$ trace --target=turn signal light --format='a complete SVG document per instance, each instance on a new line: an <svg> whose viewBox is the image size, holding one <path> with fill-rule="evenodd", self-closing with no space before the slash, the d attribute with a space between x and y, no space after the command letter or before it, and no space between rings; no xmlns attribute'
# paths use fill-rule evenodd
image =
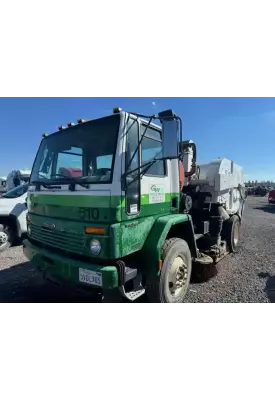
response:
<svg viewBox="0 0 275 400"><path fill-rule="evenodd" d="M105 233L105 229L103 228L89 227L85 227L85 232L89 234L104 235Z"/></svg>
<svg viewBox="0 0 275 400"><path fill-rule="evenodd" d="M158 268L159 266L159 271L161 271L162 270L163 262L162 260L159 260L159 264Z"/></svg>

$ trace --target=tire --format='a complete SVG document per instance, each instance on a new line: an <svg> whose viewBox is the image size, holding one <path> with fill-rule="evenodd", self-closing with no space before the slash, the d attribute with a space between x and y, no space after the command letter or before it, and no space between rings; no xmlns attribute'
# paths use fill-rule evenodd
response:
<svg viewBox="0 0 275 400"><path fill-rule="evenodd" d="M229 250L231 253L235 253L237 250L239 242L240 234L240 221L239 216L235 215L230 218L230 219L225 221L224 224L223 232L223 236L227 243Z"/></svg>
<svg viewBox="0 0 275 400"><path fill-rule="evenodd" d="M4 224L4 228L3 232L7 235L7 241L4 243L0 243L0 253L4 252L6 250L12 246L13 242L14 235L11 228L9 226L5 225Z"/></svg>
<svg viewBox="0 0 275 400"><path fill-rule="evenodd" d="M162 254L163 263L161 271L159 274L151 277L147 280L146 287L147 296L150 302L157 303L182 303L185 297L190 281L192 269L192 259L188 244L184 240L177 238L171 238L164 243ZM176 289L176 282L180 286Z"/></svg>

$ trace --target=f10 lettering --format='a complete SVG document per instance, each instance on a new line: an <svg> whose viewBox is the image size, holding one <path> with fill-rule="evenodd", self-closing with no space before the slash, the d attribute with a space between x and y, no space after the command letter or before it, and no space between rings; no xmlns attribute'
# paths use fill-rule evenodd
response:
<svg viewBox="0 0 275 400"><path fill-rule="evenodd" d="M80 208L79 211L79 215L80 219L85 220L98 220L99 218L99 209L97 208Z"/></svg>

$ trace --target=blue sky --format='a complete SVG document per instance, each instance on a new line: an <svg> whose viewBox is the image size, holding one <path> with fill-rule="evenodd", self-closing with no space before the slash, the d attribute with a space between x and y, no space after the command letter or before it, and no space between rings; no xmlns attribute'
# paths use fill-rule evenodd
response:
<svg viewBox="0 0 275 400"><path fill-rule="evenodd" d="M81 118L93 118L109 114L114 106L119 106L127 110L150 114L164 109L171 108L183 118L184 138L195 140L197 147L199 160L206 161L219 157L225 157L233 160L243 166L248 179L254 180L269 179L275 180L275 98L0 98L0 176L4 176L13 169L31 168L43 132L54 132L57 126Z"/></svg>

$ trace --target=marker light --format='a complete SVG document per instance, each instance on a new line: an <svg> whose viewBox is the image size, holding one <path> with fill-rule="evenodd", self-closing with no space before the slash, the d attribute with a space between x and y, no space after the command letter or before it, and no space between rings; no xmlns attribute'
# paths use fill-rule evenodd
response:
<svg viewBox="0 0 275 400"><path fill-rule="evenodd" d="M43 133L42 136L44 138L48 137L48 134L47 133Z"/></svg>
<svg viewBox="0 0 275 400"><path fill-rule="evenodd" d="M66 126L71 127L76 125L72 122L70 122L66 124L68 125Z"/></svg>
<svg viewBox="0 0 275 400"><path fill-rule="evenodd" d="M60 131L66 129L66 127L64 126L59 126L58 129Z"/></svg>
<svg viewBox="0 0 275 400"><path fill-rule="evenodd" d="M86 121L85 119L80 119L77 121L79 125L80 124L87 122Z"/></svg>
<svg viewBox="0 0 275 400"><path fill-rule="evenodd" d="M120 113L122 110L123 109L119 107L115 107L114 109L113 107L113 113L116 114Z"/></svg>
<svg viewBox="0 0 275 400"><path fill-rule="evenodd" d="M104 228L90 227L85 227L85 232L89 234L103 235L105 234L105 230Z"/></svg>

